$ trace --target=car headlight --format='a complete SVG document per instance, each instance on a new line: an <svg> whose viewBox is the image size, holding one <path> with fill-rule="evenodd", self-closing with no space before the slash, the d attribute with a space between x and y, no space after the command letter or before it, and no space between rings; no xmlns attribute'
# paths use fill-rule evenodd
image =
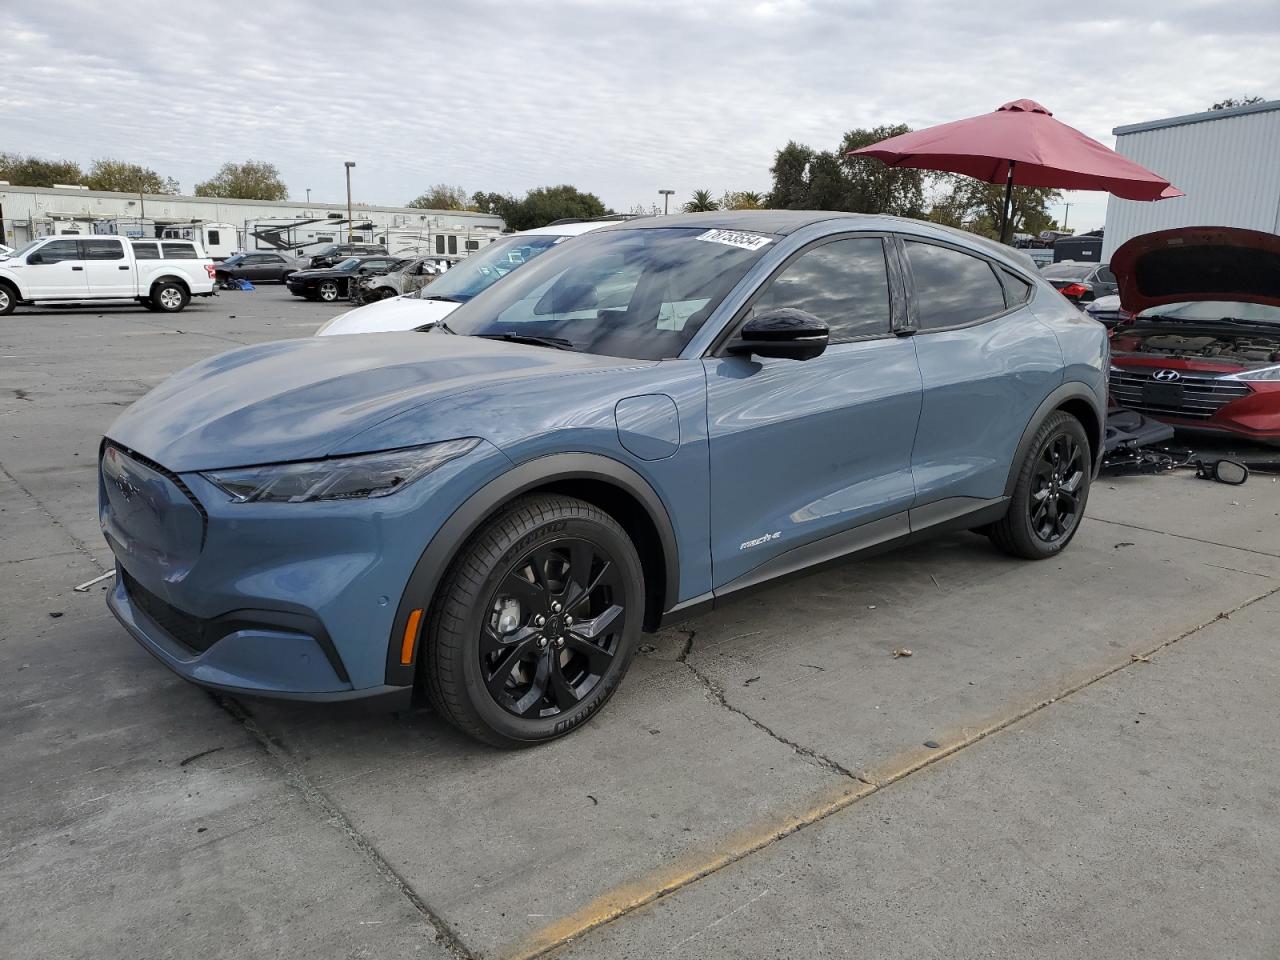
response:
<svg viewBox="0 0 1280 960"><path fill-rule="evenodd" d="M1243 381L1280 381L1280 365L1276 365L1257 369L1244 371L1239 373L1228 375L1222 378L1226 380Z"/></svg>
<svg viewBox="0 0 1280 960"><path fill-rule="evenodd" d="M468 453L480 443L479 438L466 438L421 446L350 457L207 472L201 475L230 496L233 502L279 502L296 503L331 500L365 499L391 495L451 460Z"/></svg>

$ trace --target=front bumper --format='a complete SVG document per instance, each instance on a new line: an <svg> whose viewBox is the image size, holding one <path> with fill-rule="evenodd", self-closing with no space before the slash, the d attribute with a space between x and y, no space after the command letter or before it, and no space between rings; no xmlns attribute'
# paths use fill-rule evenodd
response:
<svg viewBox="0 0 1280 960"><path fill-rule="evenodd" d="M483 444L388 498L299 504L235 504L198 473L176 475L136 454L99 471L100 515L104 535L117 560L117 582L107 596L109 609L144 648L180 676L199 685L238 694L306 700L341 700L410 692L410 686L388 684L388 651L400 649L392 636L395 615L413 568L438 529L475 488L511 466L507 458L489 444Z"/></svg>

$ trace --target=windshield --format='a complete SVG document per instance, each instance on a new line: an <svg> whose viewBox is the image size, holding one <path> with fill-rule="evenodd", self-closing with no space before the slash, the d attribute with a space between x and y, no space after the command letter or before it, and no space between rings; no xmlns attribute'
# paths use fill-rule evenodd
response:
<svg viewBox="0 0 1280 960"><path fill-rule="evenodd" d="M1076 280L1081 280L1087 277L1094 268L1094 265L1085 265L1058 263L1046 265L1040 273L1045 279Z"/></svg>
<svg viewBox="0 0 1280 960"><path fill-rule="evenodd" d="M1224 301L1193 301L1153 307L1139 313L1140 320L1165 320L1210 322L1224 319L1280 325L1280 307L1262 304Z"/></svg>
<svg viewBox="0 0 1280 960"><path fill-rule="evenodd" d="M0 257L18 257L25 254L38 244L42 242L44 238L37 238L39 239L29 241L16 249L9 253L0 252Z"/></svg>
<svg viewBox="0 0 1280 960"><path fill-rule="evenodd" d="M496 285L448 316L447 331L473 336L550 338L583 352L640 359L664 359L676 357L731 288L776 239L769 235L699 228L669 227L646 229L607 229L559 247L505 282ZM436 292L449 274L431 287Z"/></svg>
<svg viewBox="0 0 1280 960"><path fill-rule="evenodd" d="M360 258L356 257L349 257L334 265L331 269L342 271L350 271L355 269L361 263Z"/></svg>
<svg viewBox="0 0 1280 960"><path fill-rule="evenodd" d="M466 302L508 274L569 237L561 235L539 235L515 235L492 243L483 250L464 259L426 287L420 295L424 299L439 297L459 302Z"/></svg>

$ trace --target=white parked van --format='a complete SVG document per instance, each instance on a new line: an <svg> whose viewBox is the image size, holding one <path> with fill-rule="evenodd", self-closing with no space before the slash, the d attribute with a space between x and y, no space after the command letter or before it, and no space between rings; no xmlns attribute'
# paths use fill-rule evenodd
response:
<svg viewBox="0 0 1280 960"><path fill-rule="evenodd" d="M215 271L213 263L194 242L183 240L134 240L113 236L86 237L48 237L35 240L0 258L0 316L10 314L19 304L97 300L133 300L159 312L178 312L185 308L191 297L215 295Z"/></svg>

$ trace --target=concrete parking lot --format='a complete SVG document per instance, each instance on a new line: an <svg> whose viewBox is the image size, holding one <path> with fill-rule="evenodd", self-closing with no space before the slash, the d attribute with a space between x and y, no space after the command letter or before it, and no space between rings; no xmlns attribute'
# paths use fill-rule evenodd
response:
<svg viewBox="0 0 1280 960"><path fill-rule="evenodd" d="M111 957L1028 957L1275 958L1280 952L1280 764L1275 763L1280 684L1280 482L1262 472L1237 489L1178 474L1100 480L1077 540L1060 559L1032 565L997 554L982 538L966 533L797 579L650 638L610 707L571 737L528 752L500 753L460 737L427 711L390 715L363 707L238 701L210 695L177 679L142 650L107 613L101 584L81 594L71 588L111 568L95 517L97 441L120 410L179 367L238 344L307 335L338 310L264 286L254 293L227 293L170 317L131 308L24 309L0 323L0 954L7 959Z"/></svg>

